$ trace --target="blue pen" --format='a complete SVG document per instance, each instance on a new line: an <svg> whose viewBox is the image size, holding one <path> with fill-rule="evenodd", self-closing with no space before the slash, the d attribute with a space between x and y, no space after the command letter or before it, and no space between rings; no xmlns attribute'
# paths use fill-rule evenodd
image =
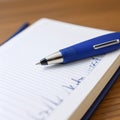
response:
<svg viewBox="0 0 120 120"><path fill-rule="evenodd" d="M26 29L29 25L29 23L27 22L25 23L12 35L3 43L2 44L2 45L8 41L12 38L14 37L21 32ZM1 46L1 45L0 44L0 46Z"/></svg>
<svg viewBox="0 0 120 120"><path fill-rule="evenodd" d="M88 40L84 41L66 48L59 50L59 51L44 58L38 63L36 64L46 65L60 63L67 63L82 59L98 55L104 54L110 52L111 52L120 48L120 32L117 32L113 33L107 34Z"/></svg>

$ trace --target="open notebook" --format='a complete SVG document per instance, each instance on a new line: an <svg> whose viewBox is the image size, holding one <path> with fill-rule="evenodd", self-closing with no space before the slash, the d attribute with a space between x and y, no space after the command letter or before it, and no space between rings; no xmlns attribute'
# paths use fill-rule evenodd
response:
<svg viewBox="0 0 120 120"><path fill-rule="evenodd" d="M101 30L92 28L75 25L70 24L48 19L41 19L35 23L18 35L11 40L0 47L0 110L0 119L3 120L78 120L82 118L82 117L92 104L104 87L108 82L120 65L120 50L101 56L97 56L82 60L67 64L62 65L42 66L37 66L34 64L42 58L60 49L71 45L103 34L110 33L110 31Z"/></svg>

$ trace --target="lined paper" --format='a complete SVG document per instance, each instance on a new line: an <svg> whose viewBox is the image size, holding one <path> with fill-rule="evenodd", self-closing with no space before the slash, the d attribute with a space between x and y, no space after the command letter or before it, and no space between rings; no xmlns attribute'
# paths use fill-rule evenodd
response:
<svg viewBox="0 0 120 120"><path fill-rule="evenodd" d="M68 64L63 65L41 66L34 65L42 58L60 49L79 42L110 32L90 28L79 26L67 24L61 22L45 19L41 19L34 24L23 32L4 45L0 47L0 119L5 120L44 120L49 119L49 117L65 100L69 96L74 93L75 89L79 86L79 87L88 79L90 74L95 71L96 67L105 61L103 60L104 56L93 57ZM90 86L86 86L86 88Z"/></svg>

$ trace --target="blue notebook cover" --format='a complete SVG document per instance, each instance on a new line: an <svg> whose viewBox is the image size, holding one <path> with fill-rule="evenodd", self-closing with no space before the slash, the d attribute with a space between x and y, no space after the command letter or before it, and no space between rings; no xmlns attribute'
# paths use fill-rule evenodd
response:
<svg viewBox="0 0 120 120"><path fill-rule="evenodd" d="M120 75L120 67L119 67L113 76L104 88L100 94L91 106L81 120L89 120L92 115L100 103L104 98L109 91L112 86Z"/></svg>

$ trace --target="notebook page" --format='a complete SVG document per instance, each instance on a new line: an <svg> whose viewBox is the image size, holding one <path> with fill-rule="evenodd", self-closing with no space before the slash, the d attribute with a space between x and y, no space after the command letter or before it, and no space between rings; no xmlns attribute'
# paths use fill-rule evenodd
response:
<svg viewBox="0 0 120 120"><path fill-rule="evenodd" d="M87 78L88 80L90 75L94 72L98 65L104 62L104 56L94 57L64 65L42 66L37 66L34 64L42 58L62 48L79 42L85 40L110 32L80 26L72 25L46 19L42 19L37 22L20 34L4 45L0 47L0 119L5 120L45 120L51 116L67 98L72 94L74 94L74 90L78 87L82 86ZM81 103L82 101L85 96L81 96ZM86 91L88 87L90 86L86 86ZM84 93L84 90L80 91Z"/></svg>

